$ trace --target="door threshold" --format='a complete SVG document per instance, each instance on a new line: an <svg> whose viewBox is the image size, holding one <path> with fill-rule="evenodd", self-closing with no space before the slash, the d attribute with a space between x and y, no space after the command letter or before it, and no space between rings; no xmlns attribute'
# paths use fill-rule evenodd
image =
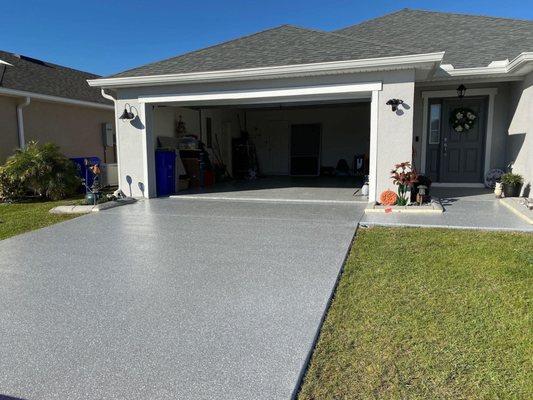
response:
<svg viewBox="0 0 533 400"><path fill-rule="evenodd" d="M482 183L462 183L442 182L433 182L431 186L434 187L449 187L454 188L452 187L463 188L483 188L486 186Z"/></svg>

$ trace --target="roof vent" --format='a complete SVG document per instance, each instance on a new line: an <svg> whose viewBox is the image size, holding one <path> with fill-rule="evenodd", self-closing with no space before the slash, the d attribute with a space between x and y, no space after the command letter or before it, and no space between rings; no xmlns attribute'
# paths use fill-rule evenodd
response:
<svg viewBox="0 0 533 400"><path fill-rule="evenodd" d="M17 54L16 56L20 59L23 60L30 62L31 62L38 65L47 66L47 65L44 61L26 56Z"/></svg>

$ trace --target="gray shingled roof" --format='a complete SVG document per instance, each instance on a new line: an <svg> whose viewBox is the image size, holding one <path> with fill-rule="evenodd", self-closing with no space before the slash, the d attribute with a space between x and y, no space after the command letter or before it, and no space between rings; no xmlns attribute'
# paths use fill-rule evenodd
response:
<svg viewBox="0 0 533 400"><path fill-rule="evenodd" d="M533 51L533 22L529 21L422 11L406 9L333 32L327 32L286 25L260 32L203 49L115 74L111 77L144 76L249 68L370 58L447 51L443 62L453 64L456 68L486 66L492 61L510 59L525 51Z"/></svg>
<svg viewBox="0 0 533 400"><path fill-rule="evenodd" d="M379 42L373 43L363 38L352 38L332 33L302 28L289 25L285 25L257 33L176 57L143 66L116 74L114 77L160 75L178 73L202 72L209 71L300 64L382 57L409 54L409 50L396 45Z"/></svg>
<svg viewBox="0 0 533 400"><path fill-rule="evenodd" d="M398 12L387 15L336 31L336 33L356 38L363 37L371 41L402 45L411 49L417 53L423 53L441 51L446 51L443 63L452 64L455 68L474 67L483 67L496 60L512 59L522 52L533 51L533 21L518 20L499 18L404 9Z"/></svg>
<svg viewBox="0 0 533 400"><path fill-rule="evenodd" d="M85 101L112 105L112 103L101 96L100 89L89 87L87 83L87 79L95 79L100 76L37 60L33 60L23 56L18 56L12 53L0 51L0 59L13 65L9 66L0 65L0 78L5 68L5 72L2 80L0 83L0 88L5 88L24 91Z"/></svg>

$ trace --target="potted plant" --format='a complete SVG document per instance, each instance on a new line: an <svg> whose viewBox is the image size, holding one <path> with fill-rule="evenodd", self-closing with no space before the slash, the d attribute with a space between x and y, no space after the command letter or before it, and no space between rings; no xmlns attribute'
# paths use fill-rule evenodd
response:
<svg viewBox="0 0 533 400"><path fill-rule="evenodd" d="M509 172L502 175L500 179L503 186L503 192L505 197L519 197L520 193L523 182L523 176Z"/></svg>
<svg viewBox="0 0 533 400"><path fill-rule="evenodd" d="M417 180L418 176L415 170L411 166L410 162L404 162L402 163L396 164L394 168L391 172L391 177L393 180L394 184L398 185L398 194L397 205L404 206L408 204L409 198L409 190Z"/></svg>

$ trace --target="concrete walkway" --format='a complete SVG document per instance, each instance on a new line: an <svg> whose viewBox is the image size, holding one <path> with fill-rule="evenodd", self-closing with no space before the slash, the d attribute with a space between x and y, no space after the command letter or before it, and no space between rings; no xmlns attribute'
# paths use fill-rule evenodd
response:
<svg viewBox="0 0 533 400"><path fill-rule="evenodd" d="M367 214L361 219L361 224L365 226L372 226L376 225L385 226L439 227L444 228L493 230L533 232L533 226L512 212L499 201L490 190L484 189L454 188L431 188L431 195L440 199L444 209L443 213L439 215L405 214Z"/></svg>
<svg viewBox="0 0 533 400"><path fill-rule="evenodd" d="M364 205L280 204L246 202L157 199L88 215L0 242L0 395L26 399L290 399L297 387Z"/></svg>

